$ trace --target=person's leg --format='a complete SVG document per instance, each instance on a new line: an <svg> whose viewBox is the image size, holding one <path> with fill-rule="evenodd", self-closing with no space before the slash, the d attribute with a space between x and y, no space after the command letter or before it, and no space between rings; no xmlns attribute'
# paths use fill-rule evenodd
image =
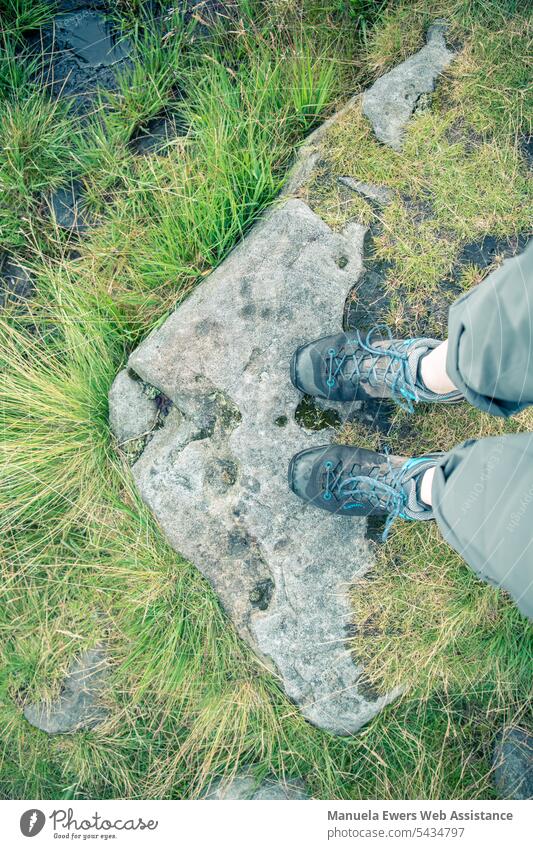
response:
<svg viewBox="0 0 533 849"><path fill-rule="evenodd" d="M378 515L387 516L384 539L393 520L397 518L436 520L443 536L480 578L508 591L524 615L533 619L533 434L525 433L475 440L469 440L447 453L433 453L417 458L390 456L352 446L328 445L300 452L292 459L289 470L289 487L307 503L332 513L345 516Z"/></svg>
<svg viewBox="0 0 533 849"><path fill-rule="evenodd" d="M421 478L419 491L422 502L430 507L433 507L432 490L433 482L435 471L435 465L423 473Z"/></svg>
<svg viewBox="0 0 533 849"><path fill-rule="evenodd" d="M423 501L427 498L443 537L463 558L480 578L508 591L523 614L533 619L533 433L523 433L467 441L441 457L431 472L431 477L425 475L421 485ZM427 485L431 487L428 497Z"/></svg>
<svg viewBox="0 0 533 849"><path fill-rule="evenodd" d="M448 344L446 354L446 372L452 385L458 388L472 405L495 415L508 416L533 403L533 239L523 253L506 261L481 283L454 302L449 311Z"/></svg>

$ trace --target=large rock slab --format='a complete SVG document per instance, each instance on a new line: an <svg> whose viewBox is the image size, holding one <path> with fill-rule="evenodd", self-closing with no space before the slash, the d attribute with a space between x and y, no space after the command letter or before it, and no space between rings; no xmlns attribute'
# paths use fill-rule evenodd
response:
<svg viewBox="0 0 533 849"><path fill-rule="evenodd" d="M426 44L422 49L379 79L364 93L362 101L363 111L373 126L374 132L379 140L397 150L401 149L404 129L415 109L420 96L433 91L437 78L448 67L455 54L447 49L445 40L446 24L436 21L428 30Z"/></svg>
<svg viewBox="0 0 533 849"><path fill-rule="evenodd" d="M73 661L64 680L59 697L51 703L42 702L25 706L24 715L30 724L50 734L69 733L84 729L92 728L107 719L108 711L101 702L101 693L105 685L109 670L106 654L103 646L99 646L86 651Z"/></svg>
<svg viewBox="0 0 533 849"><path fill-rule="evenodd" d="M269 214L172 315L133 352L127 366L174 402L174 407L132 468L138 488L172 546L196 565L209 580L241 635L277 674L286 691L310 721L337 734L353 734L388 702L387 697L377 699L367 694L347 643L353 616L348 591L352 579L366 571L372 562L363 519L327 516L300 501L287 487L287 467L294 452L330 441L331 431L307 432L294 419L300 396L289 380L289 360L295 347L307 340L340 330L346 296L361 274L364 227L352 223L343 233L335 233L302 202L292 199Z"/></svg>

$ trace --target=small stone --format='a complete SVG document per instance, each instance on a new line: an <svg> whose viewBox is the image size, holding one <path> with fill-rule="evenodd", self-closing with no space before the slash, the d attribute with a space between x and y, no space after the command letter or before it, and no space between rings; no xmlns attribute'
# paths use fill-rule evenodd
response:
<svg viewBox="0 0 533 849"><path fill-rule="evenodd" d="M109 712L99 701L109 670L107 658L103 646L98 646L93 649L83 652L71 665L62 686L60 696L50 704L45 702L28 705L24 710L24 715L28 722L39 729L50 734L68 733L83 729L93 728L107 718Z"/></svg>
<svg viewBox="0 0 533 849"><path fill-rule="evenodd" d="M519 141L520 147L528 165L531 168L533 165L533 134L525 133L520 136Z"/></svg>
<svg viewBox="0 0 533 849"><path fill-rule="evenodd" d="M212 783L208 792L204 797L205 800L302 800L310 798L303 782L299 779L283 781L278 780L273 777L264 778L259 784L251 772L245 771L236 775L229 783L219 779Z"/></svg>
<svg viewBox="0 0 533 849"><path fill-rule="evenodd" d="M145 436L153 430L158 418L158 405L156 400L145 393L141 382L132 378L125 368L118 374L113 383L109 395L109 420L111 429L120 444L124 443L130 440L135 440Z"/></svg>
<svg viewBox="0 0 533 849"><path fill-rule="evenodd" d="M495 748L493 761L494 775L494 785L502 799L529 800L533 799L533 735L518 727L511 727L504 728L500 735Z"/></svg>
<svg viewBox="0 0 533 849"><path fill-rule="evenodd" d="M85 202L83 186L79 180L73 180L68 186L62 187L53 192L49 200L50 205L55 222L61 228L72 232L81 233L87 230L91 222L90 218L85 208Z"/></svg>
<svg viewBox="0 0 533 849"><path fill-rule="evenodd" d="M28 271L16 261L5 258L2 264L0 260L0 308L5 307L8 301L17 302L22 302L27 300L32 296L34 289L32 278Z"/></svg>
<svg viewBox="0 0 533 849"><path fill-rule="evenodd" d="M339 183L361 195L368 200L381 206L385 206L391 202L392 198L392 191L386 187L357 180L351 177L342 176L337 179Z"/></svg>
<svg viewBox="0 0 533 849"><path fill-rule="evenodd" d="M428 29L425 47L380 78L363 95L363 112L370 121L378 139L396 150L401 150L404 129L414 111L421 96L433 92L438 76L448 67L455 54L447 49L445 39L445 22L437 21Z"/></svg>

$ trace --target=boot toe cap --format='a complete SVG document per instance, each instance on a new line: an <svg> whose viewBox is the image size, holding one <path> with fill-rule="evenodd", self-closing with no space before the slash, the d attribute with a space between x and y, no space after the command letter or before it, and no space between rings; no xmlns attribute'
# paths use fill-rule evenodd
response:
<svg viewBox="0 0 533 849"><path fill-rule="evenodd" d="M322 395L324 391L321 381L317 380L316 355L313 355L313 348L311 344L307 344L299 347L292 356L290 372L291 380L296 389L304 393L310 395Z"/></svg>

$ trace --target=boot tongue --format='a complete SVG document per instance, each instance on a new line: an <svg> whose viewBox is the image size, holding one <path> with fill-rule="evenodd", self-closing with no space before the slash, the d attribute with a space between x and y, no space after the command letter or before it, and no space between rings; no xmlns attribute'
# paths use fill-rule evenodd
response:
<svg viewBox="0 0 533 849"><path fill-rule="evenodd" d="M422 476L414 477L406 481L403 486L403 489L407 497L407 505L410 511L417 513L426 509L428 509L419 498L419 491L418 482Z"/></svg>
<svg viewBox="0 0 533 849"><path fill-rule="evenodd" d="M407 363L408 361L408 366L414 385L418 388L425 389L424 384L419 374L419 369L420 361L424 355L428 352L428 346L422 345L414 345L408 353Z"/></svg>
<svg viewBox="0 0 533 849"><path fill-rule="evenodd" d="M410 518L419 518L428 519L433 518L433 509L423 501L420 495L420 488L423 475L434 463L429 462L420 464L419 469L402 482L402 488L406 496L406 512Z"/></svg>

